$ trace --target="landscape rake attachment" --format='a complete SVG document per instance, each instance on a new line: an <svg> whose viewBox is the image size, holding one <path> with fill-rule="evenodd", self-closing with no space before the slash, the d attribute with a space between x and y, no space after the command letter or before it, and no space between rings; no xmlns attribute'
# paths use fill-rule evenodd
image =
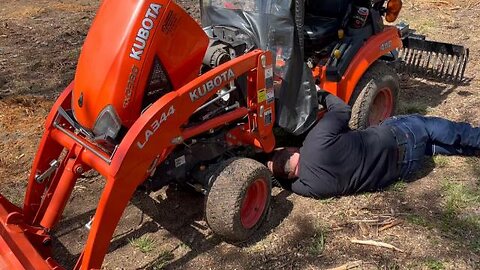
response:
<svg viewBox="0 0 480 270"><path fill-rule="evenodd" d="M399 71L402 72L424 78L437 80L456 84L468 81L465 77L465 72L469 56L469 49L463 46L440 42L426 40L425 35L416 34L414 30L409 28L408 24L400 24L396 27L400 28L403 44L403 49L399 51L400 67Z"/></svg>

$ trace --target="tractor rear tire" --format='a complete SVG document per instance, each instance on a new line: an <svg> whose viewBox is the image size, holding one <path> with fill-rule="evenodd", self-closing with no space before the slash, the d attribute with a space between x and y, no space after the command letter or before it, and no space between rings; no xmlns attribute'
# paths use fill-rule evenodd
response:
<svg viewBox="0 0 480 270"><path fill-rule="evenodd" d="M377 125L382 121L395 113L398 97L398 93L400 88L398 75L393 68L389 66L384 62L377 61L370 66L356 86L349 103L352 108L352 114L349 124L351 129L364 129L370 126Z"/></svg>
<svg viewBox="0 0 480 270"><path fill-rule="evenodd" d="M234 158L226 161L222 164L214 175L213 182L209 191L206 197L205 208L205 212L206 220L213 232L232 242L241 242L246 240L259 228L266 218L269 209L271 197L271 190L270 171L261 163L249 158Z"/></svg>

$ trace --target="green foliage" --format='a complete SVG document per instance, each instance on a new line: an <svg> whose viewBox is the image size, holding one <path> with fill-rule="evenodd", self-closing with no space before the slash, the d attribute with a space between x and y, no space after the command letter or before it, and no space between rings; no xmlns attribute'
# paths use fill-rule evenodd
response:
<svg viewBox="0 0 480 270"><path fill-rule="evenodd" d="M403 103L401 103L397 111L397 114L402 115L410 114L414 114L416 113L424 115L428 113L428 109L427 105L414 101L413 102Z"/></svg>
<svg viewBox="0 0 480 270"><path fill-rule="evenodd" d="M426 267L427 265L428 269L435 270L441 270L445 269L445 267L442 262L434 259L431 259L426 262Z"/></svg>
<svg viewBox="0 0 480 270"><path fill-rule="evenodd" d="M147 253L153 250L155 246L155 240L148 235L145 235L135 239L130 239L129 241L131 245L139 250L143 253Z"/></svg>
<svg viewBox="0 0 480 270"><path fill-rule="evenodd" d="M480 254L480 239L476 238L478 239L476 239L471 243L471 247L474 253Z"/></svg>
<svg viewBox="0 0 480 270"><path fill-rule="evenodd" d="M407 185L408 184L403 181L397 181L397 182L390 186L389 190L396 192L402 192L406 189Z"/></svg>
<svg viewBox="0 0 480 270"><path fill-rule="evenodd" d="M480 225L480 217L477 215L470 215L468 209L477 208L480 206L480 193L478 189L474 188L469 188L461 183L453 182L447 179L442 183L442 188L444 195L444 212L440 220L441 230L447 233L452 237L459 238L459 241L465 241L465 236L473 240L466 240L469 247L476 253L480 252Z"/></svg>
<svg viewBox="0 0 480 270"><path fill-rule="evenodd" d="M321 199L317 201L321 204L326 204L324 205L330 204L334 202L334 198L328 198L324 199Z"/></svg>
<svg viewBox="0 0 480 270"><path fill-rule="evenodd" d="M174 259L174 254L170 251L164 251L162 252L161 252L158 258L157 258L153 267L152 266L153 270L157 270L164 269L164 268L168 263L170 261Z"/></svg>
<svg viewBox="0 0 480 270"><path fill-rule="evenodd" d="M323 228L319 227L315 229L317 230L316 231L311 240L310 246L309 246L308 250L311 255L319 255L325 250L326 242L326 234Z"/></svg>
<svg viewBox="0 0 480 270"><path fill-rule="evenodd" d="M442 168L448 165L448 157L439 155L435 156L434 155L433 159L436 167Z"/></svg>
<svg viewBox="0 0 480 270"><path fill-rule="evenodd" d="M455 213L458 209L463 209L471 205L476 203L480 203L480 195L478 191L472 190L459 183L452 182L447 179L442 186L443 191L445 195L445 208L447 213Z"/></svg>
<svg viewBox="0 0 480 270"><path fill-rule="evenodd" d="M417 225L424 227L428 227L427 228L431 227L429 223L424 217L414 214L410 214L406 216L406 219L409 223Z"/></svg>

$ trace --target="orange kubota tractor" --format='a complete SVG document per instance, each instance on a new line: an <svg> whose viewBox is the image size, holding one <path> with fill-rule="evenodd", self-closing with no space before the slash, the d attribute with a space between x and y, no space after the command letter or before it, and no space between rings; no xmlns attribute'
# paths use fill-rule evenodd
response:
<svg viewBox="0 0 480 270"><path fill-rule="evenodd" d="M352 127L359 128L374 124L391 115L394 110L399 86L396 74L385 62L397 60L397 52L402 46L401 32L397 27L384 25L383 20L394 21L401 9L401 0L354 1L334 0L315 1L308 0L206 0L201 4L203 29L172 0L134 0L128 1L104 0L88 34L80 56L74 81L59 96L46 120L44 134L30 175L23 208L19 208L0 195L0 269L62 269L55 261L52 253L50 232L60 219L77 179L90 170L98 171L105 179L105 185L97 206L85 246L74 269L100 269L115 229L127 204L138 187L143 184L154 190L173 182L181 183L205 194L205 217L213 231L231 241L244 241L261 225L269 208L271 188L270 172L262 163L254 159L258 153L270 153L276 146L274 127L296 136L304 135L318 119L320 109L317 100L317 89L325 89L353 105Z"/></svg>

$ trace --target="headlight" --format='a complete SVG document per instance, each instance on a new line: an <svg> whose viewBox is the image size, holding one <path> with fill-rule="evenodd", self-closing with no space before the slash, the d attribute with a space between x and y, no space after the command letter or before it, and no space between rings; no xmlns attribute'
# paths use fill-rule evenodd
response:
<svg viewBox="0 0 480 270"><path fill-rule="evenodd" d="M114 140L117 136L121 128L121 122L119 117L112 105L109 105L103 109L100 113L96 120L93 128L93 132L96 138L94 139L102 139L104 140L108 138Z"/></svg>

